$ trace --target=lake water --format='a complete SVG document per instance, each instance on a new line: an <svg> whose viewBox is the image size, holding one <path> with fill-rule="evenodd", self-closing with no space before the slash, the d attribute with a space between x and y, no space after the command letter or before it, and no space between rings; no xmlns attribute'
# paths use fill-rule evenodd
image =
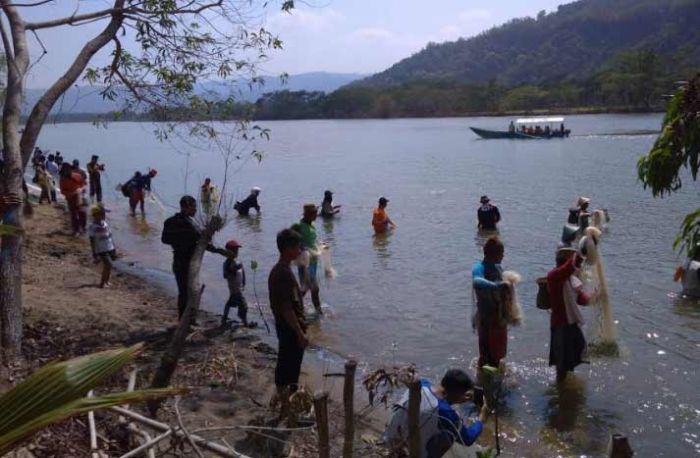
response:
<svg viewBox="0 0 700 458"><path fill-rule="evenodd" d="M510 331L508 393L504 410L505 456L601 456L611 431L626 433L640 456L692 456L700 453L700 375L700 304L677 297L672 275L679 259L670 247L683 215L698 204L697 186L686 180L686 190L667 199L653 199L637 180L635 162L648 151L656 136L642 132L659 129L661 115L570 116L571 139L543 141L479 140L467 126L503 129L509 120L501 118L269 122L271 141L258 144L266 153L262 162L240 161L229 178L229 189L240 200L254 184L263 188L260 200L263 210L260 218L233 218L216 240L221 243L234 236L243 246L241 256L246 265L253 258L261 264L256 280L258 296L266 303L266 276L276 259L275 233L299 219L303 202L321 202L324 189L332 189L343 213L331 223L317 222L319 237L331 244L337 279L322 282L322 300L328 307L327 315L313 331L313 343L332 349L338 355L356 357L368 366L416 362L422 374L437 380L448 366L472 367L477 352L477 339L470 326L472 307L470 279L471 265L481 258L482 239L476 234L475 219L479 196L487 193L500 208L504 219L499 231L507 247L503 266L523 276L518 292L526 314L525 324ZM110 216L118 231L117 243L134 259L174 284L169 276L170 253L159 241L162 218L171 212L186 186L193 195L205 176L221 184L224 170L218 152L200 152L184 144L158 143L149 124L113 123L106 129L78 123L45 127L39 145L85 161L95 152L108 164L104 182L108 199L118 199ZM608 208L612 218L602 249L622 352L619 358L593 360L591 365L580 366L569 389L560 394L553 383L554 373L547 366L549 334L548 314L535 308L536 280L552 267L555 248L570 206L578 195L591 196L594 207ZM127 202L113 190L115 185L149 166L159 169L153 187L168 207L167 212L150 202L148 220L127 217ZM212 311L220 310L227 294L220 274L221 258L208 254L205 264L206 302ZM370 223L372 210L381 194L391 199L387 210L399 227L389 238L375 239ZM184 180L188 153L190 175Z"/></svg>

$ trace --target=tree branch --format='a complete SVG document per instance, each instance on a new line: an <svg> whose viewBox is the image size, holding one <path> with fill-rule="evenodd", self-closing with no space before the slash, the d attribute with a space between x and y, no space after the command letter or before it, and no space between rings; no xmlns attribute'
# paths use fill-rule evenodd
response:
<svg viewBox="0 0 700 458"><path fill-rule="evenodd" d="M27 120L21 143L22 160L25 167L28 161L44 122L50 111L60 96L75 83L87 66L89 62L95 54L115 37L123 22L123 17L122 13L125 0L115 0L115 6L111 21L101 33L86 43L68 70L46 91L33 108Z"/></svg>
<svg viewBox="0 0 700 458"><path fill-rule="evenodd" d="M28 30L34 30L57 27L64 25L69 25L88 20L110 17L117 13L123 13L125 8L110 8L104 10L78 15L74 14L68 17L66 17L48 21L32 23L27 23L25 27ZM124 2L116 2L120 4Z"/></svg>

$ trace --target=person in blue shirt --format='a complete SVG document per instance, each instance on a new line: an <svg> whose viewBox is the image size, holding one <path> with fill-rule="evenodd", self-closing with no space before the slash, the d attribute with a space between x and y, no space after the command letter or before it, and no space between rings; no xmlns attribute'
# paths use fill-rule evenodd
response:
<svg viewBox="0 0 700 458"><path fill-rule="evenodd" d="M494 236L488 239L483 248L484 256L483 260L474 264L472 271L472 282L476 298L477 308L473 323L478 335L479 349L479 359L478 364L479 368L488 365L494 367L499 367L501 359L505 358L507 350L507 325L502 315L499 297L500 290L509 288L502 280L502 271L501 262L504 256L504 246L498 237Z"/></svg>
<svg viewBox="0 0 700 458"><path fill-rule="evenodd" d="M440 458L456 443L466 446L472 445L481 434L488 414L488 407L484 404L481 409L479 419L466 426L452 406L466 402L470 391L473 391L474 385L472 380L467 373L460 369L449 369L443 377L439 385L433 386L428 379L421 379L420 431L421 439L421 458ZM407 392L398 404L392 407L393 414L385 432L384 438L388 445L395 450L405 447L408 441L408 417L407 413L408 399Z"/></svg>

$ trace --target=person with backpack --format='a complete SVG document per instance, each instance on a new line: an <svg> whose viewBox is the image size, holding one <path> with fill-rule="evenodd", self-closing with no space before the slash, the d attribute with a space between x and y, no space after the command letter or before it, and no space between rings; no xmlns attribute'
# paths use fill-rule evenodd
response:
<svg viewBox="0 0 700 458"><path fill-rule="evenodd" d="M421 398L419 419L420 431L420 458L442 458L452 447L470 446L476 441L483 431L483 427L488 415L488 408L485 403L481 408L479 418L467 426L452 406L466 402L468 398L468 393L475 388L472 380L467 373L460 369L449 369L443 377L439 385L432 385L428 379L420 379L421 391ZM405 452L408 445L409 438L408 409L409 395L407 391L398 403L392 406L392 414L384 434L384 441L392 451Z"/></svg>

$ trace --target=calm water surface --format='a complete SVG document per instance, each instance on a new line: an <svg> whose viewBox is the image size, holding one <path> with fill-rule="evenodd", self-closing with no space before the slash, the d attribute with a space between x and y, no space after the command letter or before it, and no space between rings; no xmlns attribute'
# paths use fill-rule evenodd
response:
<svg viewBox="0 0 700 458"><path fill-rule="evenodd" d="M677 297L678 286L670 278L678 261L670 246L683 214L698 204L698 192L691 187L668 199L652 199L637 181L635 163L652 145L655 136L642 133L660 127L659 115L629 116L578 116L567 119L575 136L565 140L537 141L479 140L467 127L503 128L509 121L501 118L270 122L272 140L259 145L267 153L261 164L251 161L236 166L229 189L240 199L253 184L263 187L261 218L234 218L217 239L221 243L233 236L243 244L242 260L257 259L261 266L256 283L259 297L266 301L266 275L276 259L275 233L299 219L304 201L320 203L325 189L332 189L343 213L332 222L317 221L319 236L330 244L338 277L330 282L323 280L322 298L329 311L314 334L314 341L344 356L353 355L370 365L415 362L425 375L438 379L448 366L471 367L477 354L477 339L470 326L472 307L470 273L472 264L480 258L482 240L475 232L475 215L480 194L488 194L502 211L501 235L507 247L503 266L524 276L518 291L527 316L524 325L510 332L508 360L512 373L507 380L505 456L602 456L610 431L626 432L640 456L691 456L700 454L700 375L700 304ZM549 333L547 313L535 308L536 279L550 269L568 208L580 194L591 196L594 207L607 207L613 219L602 248L623 356L612 359L594 359L591 365L580 367L566 392L559 393L547 364ZM118 199L114 186L126 180L135 169L158 168L155 189L167 206L173 206L185 188L186 153L190 153L187 187L192 194L206 175L220 184L224 178L219 154L200 152L181 144L157 143L150 124L119 123L102 130L83 123L45 127L39 145L86 161L92 153L99 153L107 164L106 184L108 198ZM148 220L128 218L125 199L119 199L110 217L118 230L118 243L146 267L167 274L171 257L159 240L162 217L173 212L150 203ZM212 311L220 310L226 294L220 274L221 258L209 255L206 260L207 303ZM390 198L388 212L400 227L386 239L374 238L370 222L372 210L380 194Z"/></svg>

